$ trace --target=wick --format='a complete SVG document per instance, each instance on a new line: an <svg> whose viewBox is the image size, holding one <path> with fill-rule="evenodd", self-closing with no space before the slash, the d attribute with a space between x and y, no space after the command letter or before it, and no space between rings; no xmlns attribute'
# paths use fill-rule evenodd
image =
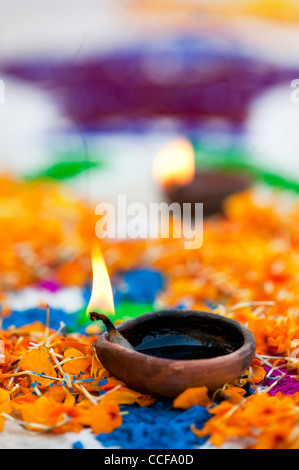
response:
<svg viewBox="0 0 299 470"><path fill-rule="evenodd" d="M92 321L99 320L103 322L106 327L109 337L110 341L121 345L130 349L134 349L132 346L124 337L115 327L111 321L106 315L97 313L98 312L91 312L90 314L90 318Z"/></svg>
<svg viewBox="0 0 299 470"><path fill-rule="evenodd" d="M113 331L116 330L116 329L112 322L111 321L106 315L97 313L98 312L91 312L90 314L90 318L92 321L99 320L103 322L108 332L109 333L115 332Z"/></svg>

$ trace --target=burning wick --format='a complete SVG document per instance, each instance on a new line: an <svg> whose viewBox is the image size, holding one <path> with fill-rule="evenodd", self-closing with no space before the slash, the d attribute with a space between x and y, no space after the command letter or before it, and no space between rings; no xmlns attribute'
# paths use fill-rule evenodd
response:
<svg viewBox="0 0 299 470"><path fill-rule="evenodd" d="M132 346L115 327L111 321L106 315L97 313L98 312L92 312L88 315L90 315L90 319L93 321L97 320L101 320L105 325L111 342L113 342L125 347L133 350L134 349Z"/></svg>
<svg viewBox="0 0 299 470"><path fill-rule="evenodd" d="M108 317L102 313L98 313L98 311L107 313L114 316L115 314L113 295L111 284L104 258L99 248L95 247L93 250L92 257L93 283L91 296L87 310L87 314L92 321L97 320L101 320L105 325L111 342L119 344L130 349L134 349L131 345L118 331Z"/></svg>

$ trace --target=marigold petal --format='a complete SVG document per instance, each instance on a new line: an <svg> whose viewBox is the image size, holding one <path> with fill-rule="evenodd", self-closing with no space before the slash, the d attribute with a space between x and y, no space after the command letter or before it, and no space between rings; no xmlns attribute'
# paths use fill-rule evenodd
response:
<svg viewBox="0 0 299 470"><path fill-rule="evenodd" d="M57 377L56 372L49 358L48 350L44 345L39 348L30 350L24 353L22 358L19 363L20 368L24 371L32 371L38 374L43 374L52 377ZM29 374L32 380L38 382L40 387L44 388L50 385L51 380L40 376L34 375Z"/></svg>
<svg viewBox="0 0 299 470"><path fill-rule="evenodd" d="M85 357L85 356L82 352L77 349L73 348L70 348L65 350L64 355L65 359L69 359L69 361L65 363L62 367L64 371L65 372L76 375L80 374L80 372L85 372L87 368L91 365L91 357L89 356Z"/></svg>
<svg viewBox="0 0 299 470"><path fill-rule="evenodd" d="M95 434L106 433L110 433L115 429L121 426L122 422L122 418L119 414L119 407L117 403L111 401L104 403L100 403L91 409L91 428Z"/></svg>
<svg viewBox="0 0 299 470"><path fill-rule="evenodd" d="M208 391L207 387L196 387L192 388L188 388L175 399L173 403L173 408L188 409L195 405L203 406L205 407L212 403L208 395Z"/></svg>
<svg viewBox="0 0 299 470"><path fill-rule="evenodd" d="M0 432L2 432L4 428L5 421L3 417L4 416L0 416Z"/></svg>

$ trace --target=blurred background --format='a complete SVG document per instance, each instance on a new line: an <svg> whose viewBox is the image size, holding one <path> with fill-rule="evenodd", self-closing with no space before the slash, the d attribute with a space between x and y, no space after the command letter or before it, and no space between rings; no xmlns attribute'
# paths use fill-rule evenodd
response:
<svg viewBox="0 0 299 470"><path fill-rule="evenodd" d="M299 181L298 148L299 104L291 102L291 82L299 76L299 4L294 0L245 0L241 2L229 0L79 0L9 1L1 0L0 55L0 73L5 85L5 103L0 105L0 169L28 178L43 176L64 181L90 200L115 200L117 193L127 194L129 201L149 201L162 198L152 177L153 160L163 146L180 137L188 138L194 147L197 167L241 166L253 170L255 175L272 183L297 185Z"/></svg>

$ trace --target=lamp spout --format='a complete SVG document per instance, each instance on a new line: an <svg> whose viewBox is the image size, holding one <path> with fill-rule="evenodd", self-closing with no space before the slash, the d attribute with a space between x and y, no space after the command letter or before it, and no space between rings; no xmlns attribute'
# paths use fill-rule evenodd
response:
<svg viewBox="0 0 299 470"><path fill-rule="evenodd" d="M108 334L111 342L116 343L127 348L132 350L134 349L132 345L127 341L115 327L111 321L106 315L97 313L98 312L91 312L89 315L91 320L93 321L98 320L102 321L106 327L107 331Z"/></svg>

